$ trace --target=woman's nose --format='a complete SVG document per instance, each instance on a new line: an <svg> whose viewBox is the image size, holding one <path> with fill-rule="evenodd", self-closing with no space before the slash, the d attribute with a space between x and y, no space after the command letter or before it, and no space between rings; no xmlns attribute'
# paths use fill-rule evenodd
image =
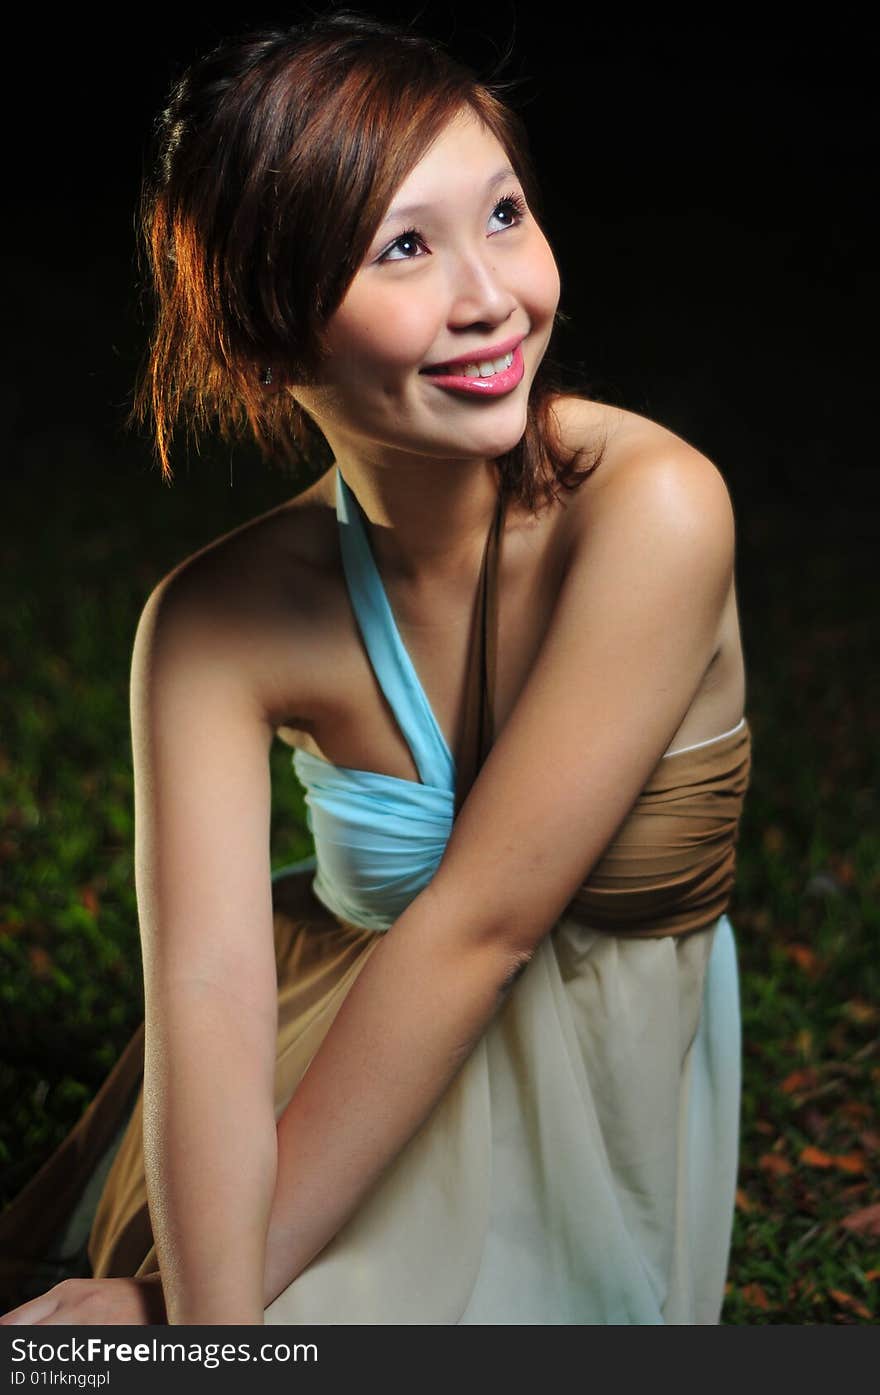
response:
<svg viewBox="0 0 880 1395"><path fill-rule="evenodd" d="M477 322L501 323L516 309L518 301L494 265L494 256L475 252L457 258L450 272L451 287L450 323L458 327L465 327Z"/></svg>

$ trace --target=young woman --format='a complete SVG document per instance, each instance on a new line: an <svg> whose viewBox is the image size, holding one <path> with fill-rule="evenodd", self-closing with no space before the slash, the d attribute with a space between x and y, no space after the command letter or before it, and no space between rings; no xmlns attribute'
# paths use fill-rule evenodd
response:
<svg viewBox="0 0 880 1395"><path fill-rule="evenodd" d="M159 316L137 409L152 411L164 471L175 418L253 432L266 450L329 446L333 462L304 493L188 558L153 590L137 627L131 672L138 884L146 1021L78 1128L0 1220L6 1266L87 1253L87 1266L4 1316L5 1323L717 1323L728 1261L737 1162L740 1046L736 954L727 914L750 751L734 579L734 521L724 479L708 459L658 423L554 387L546 365L561 289L518 116L438 45L345 11L287 31L260 32L224 44L193 67L170 97L144 214ZM316 858L270 874L268 749L276 735L289 743L307 795Z"/></svg>

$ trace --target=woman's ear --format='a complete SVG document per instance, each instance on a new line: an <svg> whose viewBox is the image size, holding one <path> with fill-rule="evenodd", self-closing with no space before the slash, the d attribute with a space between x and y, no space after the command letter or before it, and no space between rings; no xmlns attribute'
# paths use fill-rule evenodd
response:
<svg viewBox="0 0 880 1395"><path fill-rule="evenodd" d="M260 386L264 395L269 396L275 396L285 390L290 388L293 384L290 374L277 362L263 364L257 371L257 375Z"/></svg>

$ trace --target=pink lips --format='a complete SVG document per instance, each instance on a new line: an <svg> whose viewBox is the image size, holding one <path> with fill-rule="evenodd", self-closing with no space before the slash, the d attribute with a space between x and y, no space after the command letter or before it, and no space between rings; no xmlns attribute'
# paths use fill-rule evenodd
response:
<svg viewBox="0 0 880 1395"><path fill-rule="evenodd" d="M524 377L524 362L521 348L518 343L513 352L513 361L509 367L488 377L469 376L448 373L440 374L425 374L431 382L443 389L466 393L477 396L496 396L503 395L513 390Z"/></svg>

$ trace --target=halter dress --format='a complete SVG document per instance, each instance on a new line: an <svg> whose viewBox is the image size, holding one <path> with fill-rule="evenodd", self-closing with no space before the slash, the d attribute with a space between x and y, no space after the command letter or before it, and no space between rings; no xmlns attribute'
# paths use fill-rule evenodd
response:
<svg viewBox="0 0 880 1395"><path fill-rule="evenodd" d="M713 1324L720 1321L733 1221L739 1138L741 1036L736 947L726 908L733 888L739 823L752 760L746 717L726 733L663 757L616 835L510 990L502 1006L435 1108L333 1239L265 1310L266 1324ZM436 872L458 811L492 744L498 558L505 514L502 493L485 546L474 615L460 769L453 757L401 638L372 552L363 511L337 465L336 506L342 565L358 630L376 677L413 755L420 781L339 766L298 748L291 761L304 790L315 855L272 873L279 1013L274 1106L279 1119L354 981L383 934ZM80 1121L0 1218L0 1284L7 1309L70 1275L144 1275L158 1269L146 1198L142 1125L143 1023Z"/></svg>

